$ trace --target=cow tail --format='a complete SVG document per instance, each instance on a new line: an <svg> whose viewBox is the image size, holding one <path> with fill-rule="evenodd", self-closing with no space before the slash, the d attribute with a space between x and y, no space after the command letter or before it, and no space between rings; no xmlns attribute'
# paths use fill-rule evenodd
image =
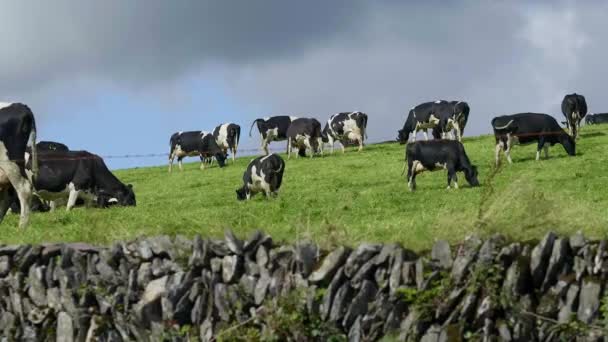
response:
<svg viewBox="0 0 608 342"><path fill-rule="evenodd" d="M39 169L37 151L36 143L37 137L37 132L35 120L34 116L32 115L31 129L29 139L31 146L32 171L34 180L37 177Z"/></svg>
<svg viewBox="0 0 608 342"><path fill-rule="evenodd" d="M251 133L253 126L258 122L263 120L261 119L257 118L259 119L257 119L253 121L251 126L250 129L249 133L249 137L251 137Z"/></svg>
<svg viewBox="0 0 608 342"><path fill-rule="evenodd" d="M238 126L234 128L235 138L235 151L238 147L238 146L240 139L240 126Z"/></svg>

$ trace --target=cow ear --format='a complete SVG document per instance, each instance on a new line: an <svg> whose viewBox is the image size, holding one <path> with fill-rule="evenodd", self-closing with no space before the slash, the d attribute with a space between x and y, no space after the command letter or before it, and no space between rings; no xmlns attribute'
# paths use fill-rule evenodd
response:
<svg viewBox="0 0 608 342"><path fill-rule="evenodd" d="M127 187L131 189L133 188L132 184L127 184Z"/></svg>

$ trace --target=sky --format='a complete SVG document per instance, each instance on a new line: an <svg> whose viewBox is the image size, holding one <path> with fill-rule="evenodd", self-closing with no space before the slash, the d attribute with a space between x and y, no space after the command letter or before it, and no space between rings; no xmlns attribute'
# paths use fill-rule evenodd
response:
<svg viewBox="0 0 608 342"><path fill-rule="evenodd" d="M561 120L560 102L566 93L578 92L586 96L590 112L608 112L608 99L604 94L607 77L608 3L601 1L437 1L354 0L264 1L132 0L30 2L13 0L2 3L0 39L0 102L26 102L36 115L39 139L64 142L72 149L85 149L103 156L168 154L170 134L178 131L209 130L226 121L242 125L241 148L252 151L260 146L257 133L247 136L253 119L273 115L291 115L318 118L323 124L332 113L359 110L367 113L369 142L395 139L409 109L419 103L439 99L468 101L471 111L465 136L489 133L491 117L525 111L550 113ZM143 158L105 158L112 169L166 164L166 156ZM270 145L283 151L283 142Z"/></svg>

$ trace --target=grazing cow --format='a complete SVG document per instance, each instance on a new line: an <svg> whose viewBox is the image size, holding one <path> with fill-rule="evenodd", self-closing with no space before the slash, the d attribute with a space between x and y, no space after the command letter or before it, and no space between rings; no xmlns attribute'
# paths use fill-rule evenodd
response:
<svg viewBox="0 0 608 342"><path fill-rule="evenodd" d="M397 140L402 144L406 144L409 139L410 134L414 134L413 140L416 141L416 134L422 129L426 140L428 140L428 129L436 127L439 122L439 118L432 114L433 113L435 102L426 102L416 106L409 111L406 121L402 129L398 131L398 136Z"/></svg>
<svg viewBox="0 0 608 342"><path fill-rule="evenodd" d="M495 159L497 167L499 165L500 151L503 149L509 163L513 163L510 154L511 147L515 144L528 144L536 142L537 144L536 160L540 160L540 151L544 148L545 157L548 158L548 143L552 146L558 143L562 144L567 153L571 156L575 156L575 142L573 138L565 132L555 119L551 115L536 113L518 113L518 114L499 116L492 119L491 124L493 128L496 141Z"/></svg>
<svg viewBox="0 0 608 342"><path fill-rule="evenodd" d="M136 202L134 193L131 184L125 185L111 173L101 157L86 151L39 151L39 162L40 168L38 176L34 183L35 192L42 199L46 201L54 201L62 198L67 200L67 208L68 212L75 204L78 199L82 199L86 202L95 204L102 207L114 204L125 206L135 206Z"/></svg>
<svg viewBox="0 0 608 342"><path fill-rule="evenodd" d="M367 114L357 111L355 112L342 112L331 116L323 130L322 134L323 142L328 142L331 146L331 152L333 155L334 145L335 141L339 141L342 146L342 152L345 153L345 145L349 142L356 142L359 146L358 151L363 150L364 139L366 138Z"/></svg>
<svg viewBox="0 0 608 342"><path fill-rule="evenodd" d="M41 141L36 144L38 151L69 151L69 148L64 144L58 142L48 141Z"/></svg>
<svg viewBox="0 0 608 342"><path fill-rule="evenodd" d="M288 154L288 160L290 158L293 147L298 149L298 156L304 157L306 149L310 149L310 158L312 158L315 153L319 152L322 143L321 126L318 120L311 118L300 118L293 121L290 125L287 131L287 136L288 142L287 146Z"/></svg>
<svg viewBox="0 0 608 342"><path fill-rule="evenodd" d="M276 197L281 184L285 167L285 162L278 154L271 154L270 155L257 157L250 162L243 176L243 186L236 190L237 198L239 200L249 199L258 192L263 192L267 198Z"/></svg>
<svg viewBox="0 0 608 342"><path fill-rule="evenodd" d="M569 131L569 134L576 139L578 138L578 134L580 126L580 121L584 118L587 113L587 106L586 101L584 96L579 94L573 93L565 96L562 102L561 106L563 115L566 117L567 126Z"/></svg>
<svg viewBox="0 0 608 342"><path fill-rule="evenodd" d="M36 142L36 127L34 115L27 105L20 103L0 103L0 222L2 221L12 201L10 194L12 188L15 191L21 205L19 226L24 229L29 221L32 192L32 179L35 179L38 173L38 164ZM32 167L30 172L26 172L25 163L27 146L31 147Z"/></svg>
<svg viewBox="0 0 608 342"><path fill-rule="evenodd" d="M297 119L297 117L289 116L275 116L271 117L259 118L254 120L250 128L249 136L251 137L251 131L254 125L256 124L261 137L261 147L264 153L267 155L269 154L268 145L273 141L282 141L287 139L287 131L292 122Z"/></svg>
<svg viewBox="0 0 608 342"><path fill-rule="evenodd" d="M222 149L218 146L212 134L202 131L189 131L187 132L178 132L173 134L170 139L169 172L172 172L172 165L175 157L177 157L180 171L183 170L182 165L183 158L191 156L199 156L201 160L201 170L205 168L205 166L214 156L220 167L224 167L225 163L226 155Z"/></svg>
<svg viewBox="0 0 608 342"><path fill-rule="evenodd" d="M462 170L468 183L473 187L478 186L479 182L477 178L478 174L476 166L472 165L461 142L450 140L435 140L431 141L424 141L409 143L406 147L406 163L403 170L404 173L406 164L408 169L407 177L409 190L414 191L416 187L416 175L424 171L434 171L443 169L447 169L447 188L450 189L452 180L454 183L454 187L458 189L457 177L456 173Z"/></svg>
<svg viewBox="0 0 608 342"><path fill-rule="evenodd" d="M589 125L597 124L601 124L608 123L608 113L599 113L595 114L590 114L586 115L585 119L585 123Z"/></svg>
<svg viewBox="0 0 608 342"><path fill-rule="evenodd" d="M236 124L230 123L226 123L218 126L214 129L213 134L217 144L224 152L225 155L230 151L234 163L238 146L240 138L240 126Z"/></svg>

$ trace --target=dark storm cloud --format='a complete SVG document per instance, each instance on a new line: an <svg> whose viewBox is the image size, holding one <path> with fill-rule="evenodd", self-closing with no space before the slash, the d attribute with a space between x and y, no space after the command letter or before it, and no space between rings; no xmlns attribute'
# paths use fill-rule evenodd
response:
<svg viewBox="0 0 608 342"><path fill-rule="evenodd" d="M486 133L491 115L518 111L545 111L559 116L559 103L565 92L576 91L587 94L591 109L608 110L608 101L603 100L603 83L607 76L604 67L607 5L601 2L547 2L530 5L522 1L407 2L401 1L130 1L112 0L103 2L55 1L36 6L24 1L5 5L0 15L3 21L0 42L4 52L0 56L0 90L5 94L32 94L53 83L84 79L123 85L131 88L164 87L167 81L176 82L188 78L208 79L230 95L242 110L253 117L279 113L312 115L322 119L337 111L358 109L370 113L370 135L378 139L393 138L408 109L418 103L439 98L468 100L472 107L472 119L468 133Z"/></svg>

